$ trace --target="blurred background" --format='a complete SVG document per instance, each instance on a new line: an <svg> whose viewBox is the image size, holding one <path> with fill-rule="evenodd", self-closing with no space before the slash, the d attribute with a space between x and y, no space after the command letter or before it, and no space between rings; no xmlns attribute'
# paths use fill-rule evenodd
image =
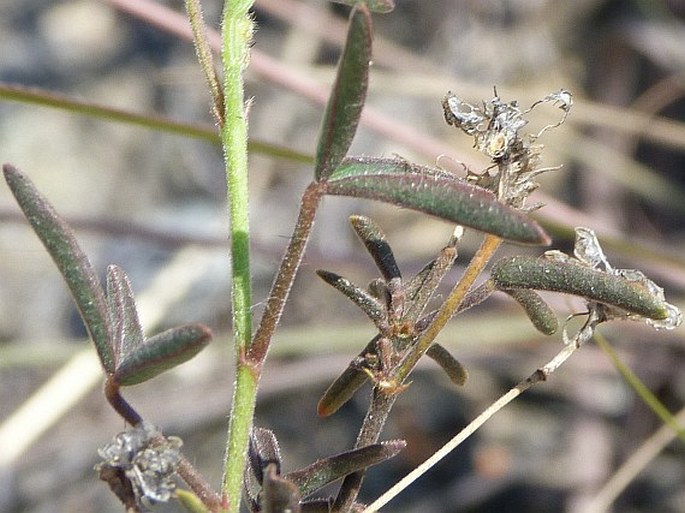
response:
<svg viewBox="0 0 685 513"><path fill-rule="evenodd" d="M183 22L183 2L128 0L4 0L0 5L0 160L22 168L73 226L83 247L101 274L111 262L124 267L132 279L148 334L191 320L209 324L217 340L192 362L124 393L145 418L185 441L185 452L218 486L232 384L226 190L221 149L210 141L82 115L15 99L7 85L42 89L77 100L196 125L211 134L208 94ZM402 157L431 166L441 154L478 172L488 166L467 137L444 123L440 102L448 89L475 104L493 97L493 85L504 101L518 100L523 108L561 87L572 91L576 103L566 124L542 137L544 165L562 168L541 178L544 193L533 196L547 206L534 214L554 238L553 248L571 252L574 225L594 227L613 265L640 269L665 288L667 300L682 307L685 289L685 23L685 2L678 0L398 0L394 13L374 16L375 44L367 113L350 153ZM674 513L685 511L685 449L630 390L601 350L592 344L582 349L546 383L524 394L384 510L393 512ZM0 186L0 512L116 512L123 508L94 473L97 451L125 426L103 401L101 375L77 313L57 270L21 216L7 188ZM372 325L342 296L316 278L314 270L324 267L363 285L378 275L345 219L354 212L372 216L385 229L405 276L417 271L440 250L454 228L443 221L367 201L327 197L263 377L256 423L274 430L282 446L285 471L352 446L368 401L368 387L330 419L316 417L316 402L326 387L373 335ZM254 99L250 111L250 181L255 315L257 319L297 213L299 198L313 172L305 157L313 155L323 105L344 36L347 7L318 0L257 0L255 42L246 91ZM561 347L561 336L538 335L514 302L495 295L485 305L455 319L439 339L469 368L470 380L457 391L430 361L420 366L408 391L399 399L384 438L406 438L410 446L392 461L370 471L361 500L372 500L433 452L509 388L549 360ZM685 405L684 330L658 333L638 323L615 323L601 329L625 361L674 414ZM447 292L480 242L480 234L468 233L442 294ZM562 319L583 307L566 296L546 295ZM559 111L545 106L532 115L530 132L558 119ZM205 15L212 29L219 25L221 1L204 0ZM304 158L282 158L263 153L258 142L285 148ZM507 246L500 252L539 254L542 249ZM155 511L181 511L174 503L155 507Z"/></svg>

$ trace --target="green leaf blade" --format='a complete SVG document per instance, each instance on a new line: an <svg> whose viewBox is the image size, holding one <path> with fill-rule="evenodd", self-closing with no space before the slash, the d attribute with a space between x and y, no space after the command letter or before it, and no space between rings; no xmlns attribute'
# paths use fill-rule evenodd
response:
<svg viewBox="0 0 685 513"><path fill-rule="evenodd" d="M141 383L189 360L201 351L211 341L211 331L205 326L201 324L188 324L165 331L146 340L143 345L127 354L117 367L114 376L115 381L122 386L128 386Z"/></svg>
<svg viewBox="0 0 685 513"><path fill-rule="evenodd" d="M324 181L340 164L348 151L357 128L367 92L369 68L371 59L372 29L370 14L365 5L359 5L352 11L346 44L338 66L338 71L329 100L326 106L316 153L315 166L315 177L317 181Z"/></svg>
<svg viewBox="0 0 685 513"><path fill-rule="evenodd" d="M22 172L10 164L4 164L3 171L6 181L28 221L54 261L67 284L83 320L90 337L93 341L102 364L107 374L114 371L115 361L112 343L112 332L104 291L90 262L78 244L72 230L60 216L46 198L40 194L30 179Z"/></svg>
<svg viewBox="0 0 685 513"><path fill-rule="evenodd" d="M548 259L519 256L501 259L492 269L492 278L498 289L529 289L546 290L571 294L584 297L590 300L617 307L631 313L658 320L667 319L669 312L666 303L637 282L572 262L564 262Z"/></svg>
<svg viewBox="0 0 685 513"><path fill-rule="evenodd" d="M450 174L430 168L410 164L400 159L354 159L347 159L330 178L327 184L327 194L366 198L385 202L426 213L462 225L495 235L511 242L536 245L549 245L550 238L538 224L523 213L497 200L494 194L484 189L465 182Z"/></svg>

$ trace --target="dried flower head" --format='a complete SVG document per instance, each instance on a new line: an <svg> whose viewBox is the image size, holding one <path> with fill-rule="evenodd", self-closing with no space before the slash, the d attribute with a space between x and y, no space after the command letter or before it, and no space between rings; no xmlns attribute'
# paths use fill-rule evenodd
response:
<svg viewBox="0 0 685 513"><path fill-rule="evenodd" d="M97 452L104 459L95 468L101 479L107 481L113 491L128 508L137 511L146 511L155 503L168 501L175 487L173 479L180 456L181 439L174 437L164 437L156 427L146 422L142 422L136 426L116 435L112 441Z"/></svg>
<svg viewBox="0 0 685 513"><path fill-rule="evenodd" d="M540 168L540 154L542 146L535 142L546 131L563 124L572 106L572 94L562 89L535 102L527 110L521 110L517 101L503 102L497 94L488 102L483 102L482 107L474 106L449 91L442 102L446 122L474 138L474 147L489 158L497 172L492 176L487 169L482 175L471 171L467 172L467 179L496 192L501 200L512 206L526 210L533 210L541 205L524 208L525 200L539 185L535 180L536 175L558 168ZM549 102L563 111L562 117L556 124L544 126L537 134L528 134L521 136L519 132L528 122L525 116L537 106Z"/></svg>

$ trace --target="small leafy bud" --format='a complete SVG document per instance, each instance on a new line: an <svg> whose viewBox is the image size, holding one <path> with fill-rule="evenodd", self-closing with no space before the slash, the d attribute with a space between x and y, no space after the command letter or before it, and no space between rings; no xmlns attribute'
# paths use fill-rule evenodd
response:
<svg viewBox="0 0 685 513"><path fill-rule="evenodd" d="M401 275L393 253L383 231L373 220L366 216L354 215L349 218L350 223L372 257L385 280L389 281L394 278L401 277Z"/></svg>

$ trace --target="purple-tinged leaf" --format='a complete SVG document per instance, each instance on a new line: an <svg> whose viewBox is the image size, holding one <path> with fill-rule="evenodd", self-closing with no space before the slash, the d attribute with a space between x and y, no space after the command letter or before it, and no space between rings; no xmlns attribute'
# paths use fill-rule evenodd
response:
<svg viewBox="0 0 685 513"><path fill-rule="evenodd" d="M401 274L389 244L384 233L378 224L368 217L358 215L354 215L349 218L350 223L370 254L374 260L384 279L388 282L394 278L400 278Z"/></svg>
<svg viewBox="0 0 685 513"><path fill-rule="evenodd" d="M652 319L658 320L667 318L669 314L667 304L639 282L631 281L626 278L588 267L574 262L522 256L500 259L492 269L491 276L498 289L529 289L546 290L571 294L584 297L590 300L615 307Z"/></svg>
<svg viewBox="0 0 685 513"><path fill-rule="evenodd" d="M306 497L326 485L350 474L380 463L395 456L406 446L406 442L402 440L392 440L363 447L319 460L302 469L288 473L284 477L298 487L302 497Z"/></svg>
<svg viewBox="0 0 685 513"><path fill-rule="evenodd" d="M371 18L366 6L360 5L351 12L346 44L338 65L338 71L324 115L315 160L315 176L317 181L325 181L338 166L348 151L357 128L365 100L368 83L368 75L371 58L372 31Z"/></svg>
<svg viewBox="0 0 685 513"><path fill-rule="evenodd" d="M121 386L128 386L144 382L192 358L208 344L211 338L211 332L207 327L201 324L189 324L167 330L148 339L139 347L125 355L124 359L118 363L113 379Z"/></svg>
<svg viewBox="0 0 685 513"><path fill-rule="evenodd" d="M365 4L371 12L382 13L380 14L388 13L394 10L395 6L395 0L331 0L332 2L337 3L353 6L363 4Z"/></svg>
<svg viewBox="0 0 685 513"><path fill-rule="evenodd" d="M558 329L559 323L555 314L549 305L536 292L526 289L512 289L504 291L522 306L527 315L537 330L546 335L553 335Z"/></svg>
<svg viewBox="0 0 685 513"><path fill-rule="evenodd" d="M344 159L342 163L330 176L330 180L340 180L346 178L352 178L360 176L385 175L428 177L441 178L457 180L459 178L454 174L442 169L416 164L400 157L368 157L352 156Z"/></svg>
<svg viewBox="0 0 685 513"><path fill-rule="evenodd" d="M138 315L131 284L124 270L115 265L110 265L107 270L106 288L108 305L113 329L113 349L116 361L120 362L144 343L144 336Z"/></svg>
<svg viewBox="0 0 685 513"><path fill-rule="evenodd" d="M5 178L22 211L57 266L69 288L89 334L95 345L99 357L106 372L111 374L114 370L115 362L112 344L112 336L105 294L94 270L88 259L79 246L72 231L66 223L58 214L46 198L41 195L28 177L12 165L4 164L3 169Z"/></svg>
<svg viewBox="0 0 685 513"><path fill-rule="evenodd" d="M345 160L327 182L326 194L366 198L385 202L430 214L449 221L495 235L509 241L525 244L546 245L550 242L549 237L537 223L522 212L499 201L493 193L459 179L453 175L426 167L409 164L402 159L382 159L352 158Z"/></svg>
<svg viewBox="0 0 685 513"><path fill-rule="evenodd" d="M458 386L463 386L468 378L468 373L465 367L457 360L453 357L449 351L439 344L436 343L430 346L425 354L435 361L443 370L454 384Z"/></svg>
<svg viewBox="0 0 685 513"><path fill-rule="evenodd" d="M268 464L275 464L277 473L281 473L281 458L279 445L274 433L269 429L258 427L253 427L250 436L250 441L248 451L248 459L252 472L260 485L263 484L264 474L264 470Z"/></svg>

